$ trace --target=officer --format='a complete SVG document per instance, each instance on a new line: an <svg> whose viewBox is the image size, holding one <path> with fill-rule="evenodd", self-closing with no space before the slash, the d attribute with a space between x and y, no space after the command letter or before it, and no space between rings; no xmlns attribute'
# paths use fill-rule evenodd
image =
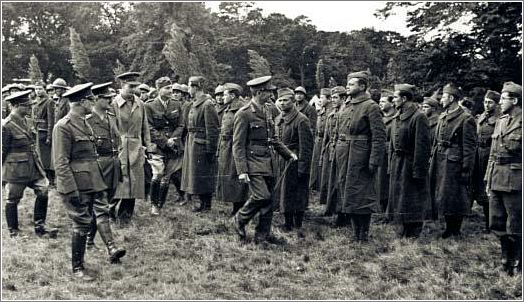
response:
<svg viewBox="0 0 524 302"><path fill-rule="evenodd" d="M272 193L276 169L275 164L272 160L272 153L273 149L286 159L298 160L297 156L293 153L281 142L275 139L274 124L269 107L265 105L269 100L272 93L269 89L271 76L265 76L248 81L246 85L250 87L252 99L235 114L233 136L233 156L240 181L249 184L249 198L233 219L234 228L242 241L246 239L245 227L255 215L259 213L259 220L255 230L255 242L270 241L274 238L270 236L273 211Z"/></svg>
<svg viewBox="0 0 524 302"><path fill-rule="evenodd" d="M299 111L308 117L312 131L312 132L315 136L316 131L317 119L317 113L315 107L310 105L309 104L306 100L306 91L304 87L300 86L299 86L294 90L295 94L296 106Z"/></svg>
<svg viewBox="0 0 524 302"><path fill-rule="evenodd" d="M506 82L503 86L500 99L501 115L496 123L492 138L491 148L486 176L486 188L489 196L490 228L500 239L503 269L510 275L514 275L515 270L521 273L521 254L522 236L521 232L522 206L522 107L522 86L511 82Z"/></svg>
<svg viewBox="0 0 524 302"><path fill-rule="evenodd" d="M393 101L394 97L392 92L388 90L382 90L380 99L378 103L380 108L383 115L382 119L386 128L386 151L384 155L382 163L377 172L378 176L378 192L381 212L385 213L387 206L388 202L389 188L389 177L388 168L389 154L388 149L391 136L391 128L396 112L395 107Z"/></svg>
<svg viewBox="0 0 524 302"><path fill-rule="evenodd" d="M108 188L104 181L96 150L95 135L86 120L86 115L92 112L94 96L91 91L92 83L87 83L74 86L62 96L70 98L70 112L56 124L53 133L53 153L57 182L57 190L73 222L72 245L72 262L73 276L77 279L83 281L93 281L92 277L86 274L84 266L84 257L86 245L86 237L93 219L93 215L90 209L92 207L96 217L98 231L107 248L111 263L119 262L119 259L125 255L126 251L115 245L109 221L109 207L107 193Z"/></svg>
<svg viewBox="0 0 524 302"><path fill-rule="evenodd" d="M322 147L322 140L324 135L325 125L327 117L331 110L331 88L322 88L320 94L320 109L317 115L317 123L316 127L317 131L314 140L314 146L312 156L312 160L309 184L311 190L315 191L319 191L320 185L320 179L322 167L322 162L320 159L320 155Z"/></svg>
<svg viewBox="0 0 524 302"><path fill-rule="evenodd" d="M139 97L141 101L146 102L149 100L153 100L155 98L149 98L150 87L147 84L143 83L138 86Z"/></svg>
<svg viewBox="0 0 524 302"><path fill-rule="evenodd" d="M117 94L109 91L109 86L113 83L110 82L92 86L91 90L96 98L92 113L86 116L86 121L93 131L99 163L104 181L108 189L106 191L109 204L111 203L120 178L120 163L118 157L118 152L120 145L120 137L117 127L115 114L110 112L112 99ZM96 216L91 203L90 211L93 215L90 231L87 235L87 249L97 249L94 243L94 239L97 231Z"/></svg>
<svg viewBox="0 0 524 302"><path fill-rule="evenodd" d="M182 170L182 157L178 156L181 149L181 137L183 133L182 116L182 109L180 103L171 99L173 92L171 80L167 77L162 77L156 80L155 84L158 91L158 97L150 101L145 105L151 136L152 149L151 154L151 159L148 160L152 168L152 173L151 190L150 194L152 206L151 211L151 215L158 216L166 200L171 180L176 172Z"/></svg>
<svg viewBox="0 0 524 302"><path fill-rule="evenodd" d="M424 97L424 99L421 108L422 112L425 114L428 119L430 130L430 143L432 144L435 137L435 134L440 113L440 105L438 101L432 96L433 97Z"/></svg>
<svg viewBox="0 0 524 302"><path fill-rule="evenodd" d="M30 115L31 111L31 104L29 100L30 91L14 92L4 100L11 104L12 110L8 117L2 120L2 180L6 182L5 190L6 194L6 203L5 208L6 220L9 231L11 237L16 237L20 231L18 227L18 204L23 196L24 191L26 187L33 189L36 196L34 208L34 215L35 233L40 237L47 234L51 237L56 237L57 229L46 229L45 224L47 214L48 202L48 184L43 167L37 151L36 145L25 117Z"/></svg>
<svg viewBox="0 0 524 302"><path fill-rule="evenodd" d="M32 110L32 115L36 133L37 131L37 143L39 155L47 178L49 181L50 186L54 187L54 173L51 167L51 142L52 130L49 129L49 124L54 122L50 119L54 116L49 111L52 101L45 92L43 83L37 83L35 86L35 92L36 98Z"/></svg>
<svg viewBox="0 0 524 302"><path fill-rule="evenodd" d="M479 205L482 206L485 219L485 226L484 233L489 233L489 199L486 193L486 188L484 180L484 176L485 176L491 147L492 137L496 122L500 116L500 112L498 105L500 98L500 94L494 91L488 90L483 100L484 111L477 119L477 135L478 139L475 160L475 164L473 172L473 192L472 201L476 200Z"/></svg>
<svg viewBox="0 0 524 302"><path fill-rule="evenodd" d="M219 127L218 116L215 108L209 95L206 95L203 90L205 79L201 76L193 76L189 78L189 91L193 100L187 114L185 125L187 132L184 151L182 175L182 190L191 195L198 195L200 200L200 204L198 208L194 208L193 211L198 212L209 211L211 208L211 203L212 195L215 190L216 155L219 132Z"/></svg>
<svg viewBox="0 0 524 302"><path fill-rule="evenodd" d="M444 239L453 236L459 236L463 218L470 211L470 190L475 157L476 141L476 126L473 117L462 109L458 103L461 93L460 89L451 83L443 87L443 94L440 101L445 112L440 115L435 136L433 143L430 170L430 190L433 206L438 206L438 216L444 216L446 223L446 228L442 235Z"/></svg>

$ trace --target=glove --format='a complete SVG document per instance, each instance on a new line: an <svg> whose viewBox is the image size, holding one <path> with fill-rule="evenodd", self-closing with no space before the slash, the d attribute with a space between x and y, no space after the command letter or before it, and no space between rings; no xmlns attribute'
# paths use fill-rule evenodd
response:
<svg viewBox="0 0 524 302"><path fill-rule="evenodd" d="M247 173L242 173L244 174L240 174L238 177L239 180L243 183L249 183L250 181L249 177Z"/></svg>
<svg viewBox="0 0 524 302"><path fill-rule="evenodd" d="M290 160L293 161L297 161L298 160L298 156L294 153L291 153L291 157Z"/></svg>
<svg viewBox="0 0 524 302"><path fill-rule="evenodd" d="M370 163L368 166L369 171L372 175L373 174L377 171L378 167L379 166Z"/></svg>

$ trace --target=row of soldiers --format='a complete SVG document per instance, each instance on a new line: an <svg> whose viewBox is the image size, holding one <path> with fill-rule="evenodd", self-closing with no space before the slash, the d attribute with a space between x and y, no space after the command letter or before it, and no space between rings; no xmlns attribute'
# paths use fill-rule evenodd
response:
<svg viewBox="0 0 524 302"><path fill-rule="evenodd" d="M276 89L269 75L247 82L252 98L244 100L242 86L229 82L216 89L214 99L203 91L204 77L190 77L188 85L174 84L165 76L156 81L154 95L147 86L137 81L138 73L130 72L116 77L122 86L118 94L110 88L111 82L93 86L90 82L56 93L46 108L53 108L66 99L69 111L51 127L35 126L36 145L26 136L17 136L33 147L23 151L34 163L20 161L11 125L17 125L31 133L29 124L22 119L31 112L22 108L33 106L33 122L45 119L36 114L40 88L13 94L4 99L15 109L2 123L9 140L3 141L3 163L11 163L11 169L4 168L3 173L19 172L14 168L28 163L35 175L22 181L4 178L9 189L17 181L22 189L53 176L33 168L44 161L42 146L51 144L50 170L55 170L57 189L74 223L72 249L74 274L81 279L89 279L83 268L84 244L92 245L97 225L113 263L125 255L125 250L115 247L108 222L110 218L126 223L132 218L135 200L150 195L152 215L159 215L166 199L170 183L174 182L183 203L194 198L200 202L195 211L210 210L212 197L232 203L233 226L242 240L247 238L245 227L255 215L259 217L254 240L261 242L274 240L271 231L273 211L276 203L285 218L284 231L301 228L311 189L319 193L320 203L326 204L325 216L336 214L339 226L351 223L355 242L368 241L371 213L383 211L393 221L403 225L401 236L411 238L418 237L425 220L443 217L447 220L443 238L459 235L462 222L470 207L472 180L480 150L489 144L485 141L477 146L477 129L474 119L459 106L460 90L452 85L445 86L440 101L445 112L437 118L433 111L439 107L439 99L426 98L420 108L414 101L414 86L407 84L395 85L395 92L385 92L377 105L368 92L369 72L349 73L347 86L321 90L319 111L306 101L306 90L301 87ZM491 198L490 227L500 235L505 268L509 272L520 266L520 219L520 205L509 204L508 200L520 198L521 187L507 187L508 171L513 173L520 164L515 154L521 149L506 150L506 134L512 132L511 138L521 133L519 115L521 86L506 82L500 102L502 113L516 119L501 129L490 162L486 180ZM10 233L16 236L19 228L13 212L22 195L11 196L7 190L6 216ZM493 128L497 117L491 117L491 110L487 110L485 118ZM520 174L512 173L511 184L520 184ZM479 126L480 137L487 139L488 131ZM151 175L149 189L145 186L149 167ZM33 91L37 100L30 101ZM487 203L479 196L476 201Z"/></svg>

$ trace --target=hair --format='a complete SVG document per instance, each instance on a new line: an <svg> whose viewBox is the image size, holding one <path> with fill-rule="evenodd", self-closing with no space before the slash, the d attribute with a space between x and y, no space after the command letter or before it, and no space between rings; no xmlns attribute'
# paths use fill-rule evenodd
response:
<svg viewBox="0 0 524 302"><path fill-rule="evenodd" d="M238 90L234 89L232 90L228 90L229 95L230 94L232 94L236 97L234 98L239 98L240 96L240 92Z"/></svg>
<svg viewBox="0 0 524 302"><path fill-rule="evenodd" d="M367 90L368 86L368 80L364 78L357 78L357 81L358 85L363 85L365 86L365 90Z"/></svg>
<svg viewBox="0 0 524 302"><path fill-rule="evenodd" d="M412 93L408 91L399 91L399 96L402 97L406 97L407 101L413 101L414 97L413 93Z"/></svg>
<svg viewBox="0 0 524 302"><path fill-rule="evenodd" d="M519 107L522 103L522 96L520 94L512 92L507 92L508 96L511 98L517 98L518 102Z"/></svg>

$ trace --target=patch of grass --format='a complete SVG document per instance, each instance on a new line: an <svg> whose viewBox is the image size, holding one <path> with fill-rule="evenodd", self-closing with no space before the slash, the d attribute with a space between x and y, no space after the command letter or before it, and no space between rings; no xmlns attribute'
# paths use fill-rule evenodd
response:
<svg viewBox="0 0 524 302"><path fill-rule="evenodd" d="M144 201L137 201L134 220L129 227L113 227L116 241L128 250L120 265L109 265L105 249L86 253L86 267L98 278L92 283L76 283L71 281L70 221L54 190L50 192L48 224L61 228L57 240L37 238L32 231L32 212L34 196L29 190L26 194L19 207L21 229L28 234L27 238L10 239L5 224L2 230L2 298L31 300L40 299L142 299L146 300L179 299L438 299L522 299L521 276L509 277L500 271L498 241L494 235L482 233L482 219L480 208L474 207L472 216L465 222L462 239L443 240L439 238L442 224L433 222L426 223L420 240L398 239L394 226L373 222L370 244L360 245L352 242L350 228L333 228L331 218L320 217L323 207L313 200L304 225L305 238L299 238L296 232L284 233L277 227L283 220L280 213L275 213L273 234L286 240L286 244L260 246L253 243L240 244L230 226L228 215L230 205L214 202L212 212L198 215L191 212L191 207L175 205L168 201L159 217L149 216L150 204ZM96 244L103 248L102 240L97 235ZM253 236L253 223L248 226L249 235Z"/></svg>

